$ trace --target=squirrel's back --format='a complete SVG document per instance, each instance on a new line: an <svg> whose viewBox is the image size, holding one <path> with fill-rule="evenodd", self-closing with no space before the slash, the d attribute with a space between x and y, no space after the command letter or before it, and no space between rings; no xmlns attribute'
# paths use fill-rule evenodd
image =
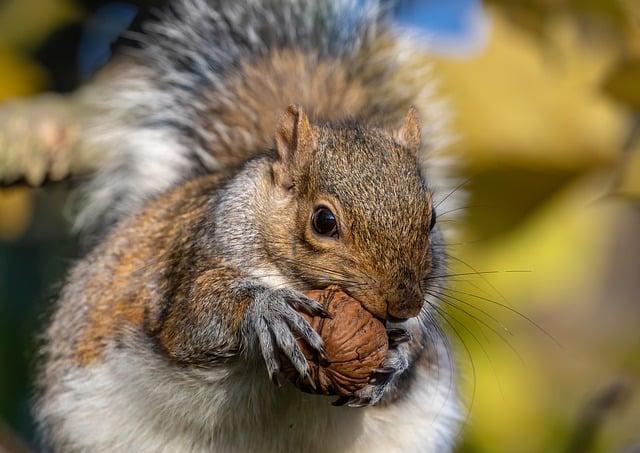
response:
<svg viewBox="0 0 640 453"><path fill-rule="evenodd" d="M154 21L145 26L139 47L107 68L88 93L89 104L95 119L87 136L91 145L100 150L105 160L101 172L88 186L86 204L78 217L80 226L100 229L139 208L143 202L194 174L235 166L256 154L272 147L272 134L279 114L288 104L299 103L316 120L334 120L349 117L383 125L398 125L410 105L415 105L423 116L424 159L428 153L431 160L425 169L431 184L444 191L448 186L433 153L447 137L442 131L446 119L441 103L434 101L429 67L416 63L416 47L409 38L399 36L389 25L387 12L376 1L250 0L239 2L227 0L179 0Z"/></svg>

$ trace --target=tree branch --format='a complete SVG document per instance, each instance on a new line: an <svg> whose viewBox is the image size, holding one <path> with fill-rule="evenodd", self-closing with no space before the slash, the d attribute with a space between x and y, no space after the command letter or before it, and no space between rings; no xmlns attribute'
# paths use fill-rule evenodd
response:
<svg viewBox="0 0 640 453"><path fill-rule="evenodd" d="M51 94L45 94L34 98L12 101L0 106L0 187L26 183L31 186L39 186L48 181L56 181L93 171L95 163L87 149L82 144L81 137L85 121L84 109L79 95L64 96Z"/></svg>

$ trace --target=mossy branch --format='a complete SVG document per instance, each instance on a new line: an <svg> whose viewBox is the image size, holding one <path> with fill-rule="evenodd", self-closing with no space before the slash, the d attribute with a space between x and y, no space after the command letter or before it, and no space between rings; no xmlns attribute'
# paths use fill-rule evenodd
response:
<svg viewBox="0 0 640 453"><path fill-rule="evenodd" d="M33 98L11 101L0 105L0 186L8 186L20 184L27 184L31 186L39 186L48 181L58 181L94 170L95 163L91 155L83 144L82 135L85 126L83 105L78 95L66 96L50 94L45 94Z"/></svg>

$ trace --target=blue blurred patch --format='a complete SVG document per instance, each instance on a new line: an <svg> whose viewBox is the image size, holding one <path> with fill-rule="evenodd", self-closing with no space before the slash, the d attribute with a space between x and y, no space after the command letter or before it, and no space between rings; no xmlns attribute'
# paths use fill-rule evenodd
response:
<svg viewBox="0 0 640 453"><path fill-rule="evenodd" d="M395 10L397 20L402 23L417 28L442 36L454 38L463 38L470 33L469 26L470 26L468 18L480 10L481 5L479 0L401 0Z"/></svg>
<svg viewBox="0 0 640 453"><path fill-rule="evenodd" d="M408 26L427 38L429 47L437 52L448 53L453 50L473 49L481 45L484 38L485 20L481 0L399 0L393 9L396 21L402 26Z"/></svg>
<svg viewBox="0 0 640 453"><path fill-rule="evenodd" d="M111 46L130 25L138 12L138 8L134 5L123 2L112 2L98 9L86 23L84 27L83 34L78 50L78 66L81 78L86 79L108 60L111 53Z"/></svg>

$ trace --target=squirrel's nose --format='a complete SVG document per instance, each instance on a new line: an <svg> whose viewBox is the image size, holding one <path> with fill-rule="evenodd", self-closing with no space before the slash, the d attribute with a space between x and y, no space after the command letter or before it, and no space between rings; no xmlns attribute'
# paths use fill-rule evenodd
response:
<svg viewBox="0 0 640 453"><path fill-rule="evenodd" d="M389 316L398 319L405 319L417 316L422 308L424 301L424 296L420 288L416 285L408 285L404 283L399 283L394 291L390 291L387 295L387 311Z"/></svg>

